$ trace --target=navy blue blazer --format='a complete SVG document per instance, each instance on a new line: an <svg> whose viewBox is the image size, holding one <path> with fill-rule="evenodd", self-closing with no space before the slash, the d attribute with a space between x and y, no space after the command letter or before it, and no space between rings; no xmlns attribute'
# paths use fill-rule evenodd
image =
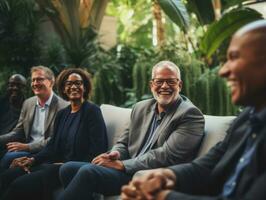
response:
<svg viewBox="0 0 266 200"><path fill-rule="evenodd" d="M85 161L89 162L95 157L100 154L107 151L107 146L108 144L107 139L106 128L102 114L100 108L96 105L86 101L83 104L81 108L81 115L79 124L78 129L75 135L75 138L73 142L73 147L74 155L71 161ZM35 160L35 164L39 164L45 162L51 163L54 162L65 162L62 153L60 153L59 148L60 135L63 134L59 131L62 130L59 128L65 120L68 114L71 110L70 105L57 113L54 126L54 133L51 139L43 150L32 156Z"/></svg>
<svg viewBox="0 0 266 200"><path fill-rule="evenodd" d="M237 163L243 152L249 135L245 133L249 128L249 118L250 108L246 108L236 119L229 129L227 135L224 140L215 146L204 156L196 160L191 163L170 167L177 176L176 190L180 192L170 192L166 199L169 200L229 200L219 195L221 194L225 183L233 172ZM258 143L249 165L243 170L242 174L239 178L235 191L235 197L229 199L232 200L266 200L266 192L265 188L266 184L266 125L265 123L266 119L265 113L263 119L264 124L260 131L257 133L258 137L256 142Z"/></svg>

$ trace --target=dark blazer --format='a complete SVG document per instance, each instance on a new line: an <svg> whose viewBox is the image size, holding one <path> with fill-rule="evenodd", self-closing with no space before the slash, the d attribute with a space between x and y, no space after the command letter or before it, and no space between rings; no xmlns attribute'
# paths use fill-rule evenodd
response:
<svg viewBox="0 0 266 200"><path fill-rule="evenodd" d="M125 167L127 173L133 174L137 171L147 169L170 166L179 163L189 162L194 159L203 136L204 128L204 118L199 109L192 104L190 100L185 97L180 97L167 111L159 127L156 129L154 137L151 144L152 149L142 155L138 156L138 153L141 148L141 146L145 141L145 137L148 132L154 113L157 101L154 99L145 100L136 104L132 110L131 115L130 125L124 132L119 139L116 145L112 149L120 152L122 161Z"/></svg>
<svg viewBox="0 0 266 200"><path fill-rule="evenodd" d="M20 114L21 108L17 108L13 107L9 101L9 100L8 96L3 96L5 97L0 98L0 135L3 135L10 132L16 125L18 121Z"/></svg>
<svg viewBox="0 0 266 200"><path fill-rule="evenodd" d="M107 140L106 129L102 114L100 108L94 104L86 101L83 104L81 108L81 115L79 125L77 131L75 135L75 140L73 143L74 155L72 161L91 161L93 158L101 153L106 152L107 148ZM71 111L71 107L69 106L60 111L57 115L55 121L54 133L52 139L48 143L46 147L41 151L33 156L35 159L36 163L51 162L64 162L62 155L59 150L59 146L60 134L59 128L60 124L64 123L67 116Z"/></svg>
<svg viewBox="0 0 266 200"><path fill-rule="evenodd" d="M166 199L177 200L221 200L225 198L219 196L222 192L225 183L233 172L237 163L241 156L245 147L245 143L248 137L247 131L249 128L249 117L250 109L246 109L234 122L229 129L225 139L214 147L204 156L189 164L187 164L171 167L177 178L176 190L193 195L193 196L180 193L181 192L171 192ZM265 188L266 184L266 120L266 113L264 116L264 124L262 129L257 134L258 136L256 140L258 144L252 157L251 162L244 170L242 175L239 180L236 188L234 200L266 200L266 192Z"/></svg>
<svg viewBox="0 0 266 200"><path fill-rule="evenodd" d="M18 122L15 128L10 132L4 135L0 136L0 145L4 145L9 142L24 142L28 143L30 140L31 131L34 118L36 104L37 100L36 96L32 97L31 97L24 101L23 105ZM32 143L29 144L30 152L35 153L41 150L47 143L51 136L53 132L54 124L55 117L57 112L68 105L68 103L59 97L55 94L53 94L53 95L46 120L45 125L44 138L40 142L36 142Z"/></svg>

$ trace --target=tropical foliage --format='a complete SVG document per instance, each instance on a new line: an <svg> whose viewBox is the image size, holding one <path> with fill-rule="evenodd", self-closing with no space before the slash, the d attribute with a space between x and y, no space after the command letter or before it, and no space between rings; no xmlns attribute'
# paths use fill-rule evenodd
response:
<svg viewBox="0 0 266 200"><path fill-rule="evenodd" d="M94 48L94 44L93 42L96 36L96 33L99 29L101 21L102 20L107 2L107 0L54 0L36 0L41 9L43 13L47 15L53 24L55 30L59 35L67 55L67 62L75 66L84 66L88 67L87 58L91 55Z"/></svg>
<svg viewBox="0 0 266 200"><path fill-rule="evenodd" d="M7 67L7 70L19 72L25 74L27 73L30 66L38 61L40 55L41 49L39 43L40 41L38 37L38 33L40 20L39 12L38 14L34 9L34 0L0 0L0 64L2 68Z"/></svg>
<svg viewBox="0 0 266 200"><path fill-rule="evenodd" d="M94 89L92 100L99 104L104 103L109 103L121 106L129 107L139 100L151 97L149 89L150 72L153 65L161 60L171 60L180 67L184 83L182 93L187 96L206 114L225 115L237 113L237 108L231 105L229 93L225 84L216 74L221 62L225 56L225 52L231 36L238 28L251 21L262 18L260 14L253 10L243 7L244 0L135 0L110 0L107 9L107 14L116 17L117 21L118 45L106 52L100 47L97 34L107 5L108 0L0 0L0 63L3 70L0 75L0 91L5 79L12 73L22 73L26 75L32 65L42 64L51 67L57 75L63 68L70 66L83 67L93 75ZM43 27L43 22L50 22L53 26L51 33Z"/></svg>

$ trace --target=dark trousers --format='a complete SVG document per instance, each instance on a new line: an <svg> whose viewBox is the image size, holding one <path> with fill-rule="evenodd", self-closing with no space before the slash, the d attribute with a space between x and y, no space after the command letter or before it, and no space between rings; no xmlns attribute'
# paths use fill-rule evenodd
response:
<svg viewBox="0 0 266 200"><path fill-rule="evenodd" d="M4 169L8 169L10 165L14 159L26 156L29 156L30 154L30 152L20 151L16 152L6 152L0 161L0 167Z"/></svg>
<svg viewBox="0 0 266 200"><path fill-rule="evenodd" d="M131 180L132 176L125 173L117 170L96 165L88 163L80 162L68 162L61 167L59 172L61 180L65 188L65 189L58 199L63 200L93 200L93 193L98 193L106 195L115 195L120 194L121 188L124 184L126 184Z"/></svg>
<svg viewBox="0 0 266 200"><path fill-rule="evenodd" d="M0 186L1 190L0 193L2 196L1 200L15 200L19 199L36 200L36 199L41 200L47 200L52 199L53 191L60 187L60 183L58 174L60 165L48 164L44 164L31 168L32 172L29 174L25 173L22 169L18 168L14 168L6 170L5 172L0 175Z"/></svg>

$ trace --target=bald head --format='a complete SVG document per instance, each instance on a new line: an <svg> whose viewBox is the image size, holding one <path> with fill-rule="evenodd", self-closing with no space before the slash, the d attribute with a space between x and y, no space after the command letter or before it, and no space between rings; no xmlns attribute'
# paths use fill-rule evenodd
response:
<svg viewBox="0 0 266 200"><path fill-rule="evenodd" d="M266 58L265 54L266 52L266 20L260 20L256 21L246 25L237 31L234 35L233 39L236 38L243 38L244 41L245 39L245 43L243 43L243 48L252 48L254 55L254 56L259 57L259 56L264 58L265 60Z"/></svg>
<svg viewBox="0 0 266 200"><path fill-rule="evenodd" d="M12 82L14 82L20 84L24 86L26 86L26 82L27 82L25 77L23 75L19 74L16 74L12 75L9 79L9 83Z"/></svg>
<svg viewBox="0 0 266 200"><path fill-rule="evenodd" d="M254 31L258 33L265 33L262 35L265 35L266 27L266 20L257 20L259 21L255 21L244 26L238 30L235 34L235 36L241 36L247 33L254 32Z"/></svg>
<svg viewBox="0 0 266 200"><path fill-rule="evenodd" d="M21 107L24 98L24 94L26 86L26 79L23 75L19 74L15 74L11 76L8 81L7 94L9 98L11 104L12 104L16 107Z"/></svg>

